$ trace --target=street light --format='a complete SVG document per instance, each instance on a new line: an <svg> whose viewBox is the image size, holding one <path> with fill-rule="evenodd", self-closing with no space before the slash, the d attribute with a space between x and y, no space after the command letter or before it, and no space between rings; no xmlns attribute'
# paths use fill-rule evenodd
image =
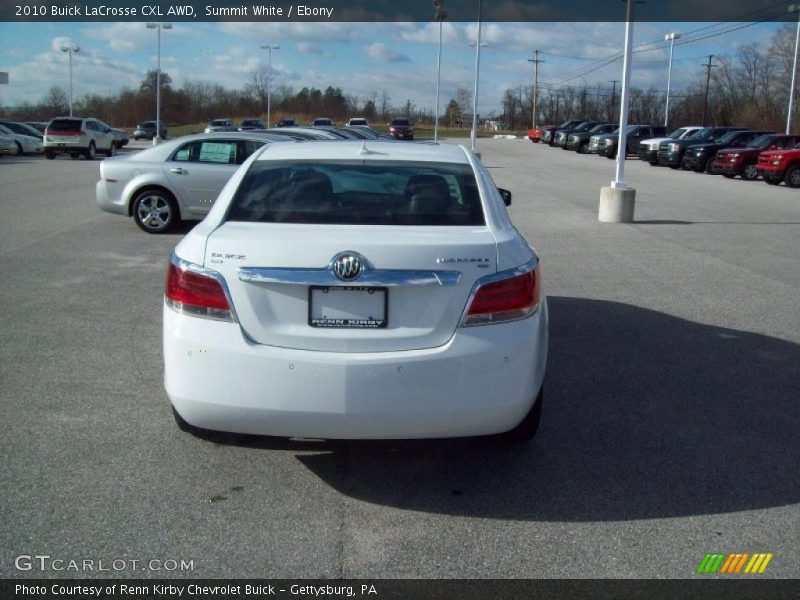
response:
<svg viewBox="0 0 800 600"><path fill-rule="evenodd" d="M479 84L480 58L482 23L482 0L478 1L478 21L477 38L475 44L476 51L475 66L475 77L474 84L472 125L471 132L471 149L474 153L476 149L477 125L477 117L478 95Z"/></svg>
<svg viewBox="0 0 800 600"><path fill-rule="evenodd" d="M670 41L670 52L668 72L668 77L666 95L665 118L664 124L665 128L668 127L669 115L670 88L671 86L671 75L673 60L674 41L682 36L679 32L671 32L665 35L665 40Z"/></svg>
<svg viewBox="0 0 800 600"><path fill-rule="evenodd" d="M269 56L267 78L267 128L270 128L271 104L271 92L270 85L272 69L272 51L280 49L279 45L266 44L261 46L261 49L265 49L269 51Z"/></svg>
<svg viewBox="0 0 800 600"><path fill-rule="evenodd" d="M157 71L156 94L156 100L157 104L156 111L156 131L153 140L153 145L157 145L161 142L160 113L160 92L161 88L160 77L160 60L161 38L161 29L167 30L172 29L172 23L146 23L146 27L149 29L157 29Z"/></svg>
<svg viewBox="0 0 800 600"><path fill-rule="evenodd" d="M800 44L800 5L793 4L789 6L789 12L791 13L798 12L798 22L796 34L794 58L793 65L790 92L789 103L787 117L786 133L787 135L791 133L792 116L794 104L794 97L798 58L798 47Z"/></svg>
<svg viewBox="0 0 800 600"><path fill-rule="evenodd" d="M63 52L68 53L69 57L69 116L73 117L73 87L72 64L72 54L80 52L80 47L74 44L70 46L64 45L59 49Z"/></svg>
<svg viewBox="0 0 800 600"><path fill-rule="evenodd" d="M444 8L444 0L432 0L436 10L434 19L439 22L439 38L437 60L437 78L436 91L435 116L434 141L438 141L439 118L440 100L440 82L441 66L442 40L443 20L447 18L447 12Z"/></svg>

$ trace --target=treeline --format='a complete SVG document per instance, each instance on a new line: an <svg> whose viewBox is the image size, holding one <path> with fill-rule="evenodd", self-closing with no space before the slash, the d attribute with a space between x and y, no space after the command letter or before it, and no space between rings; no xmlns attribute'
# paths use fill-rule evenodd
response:
<svg viewBox="0 0 800 600"><path fill-rule="evenodd" d="M239 90L204 81L188 81L179 88L175 87L168 73L162 72L162 120L169 125L193 124L226 117L265 116L267 109L267 89L271 85L271 111L274 121L285 116L306 121L318 116L329 116L340 122L352 116L363 116L372 121L383 123L396 116L411 117L416 123L433 123L432 110L419 108L409 100L397 105L385 90L374 90L360 97L333 86L322 89L304 87L299 90L280 84L263 67L250 73L246 84ZM696 70L695 78L687 88L673 91L670 100L670 125L702 124L705 110L707 124L746 126L777 130L785 127L794 51L794 28L786 24L773 35L767 48L762 50L758 44L741 45L733 56L714 56L706 106L706 72L700 65L689 67ZM556 123L575 117L614 121L619 118L619 89L613 90L607 86L567 86L549 87L540 84L537 103L538 123ZM129 126L155 118L156 72L149 70L138 89L126 88L117 94L105 96L90 94L75 99L74 114L91 115L117 126ZM532 119L532 86L507 88L500 99L502 110L481 117L499 122L502 129L520 131L530 127ZM664 123L665 92L654 88L644 89L632 87L629 107L629 122L634 123ZM5 116L22 120L45 120L68 113L68 96L62 88L54 85L37 104L26 103L8 112ZM471 91L464 86L445 104L441 124L447 127L469 127L471 122ZM675 71L686 67L676 62Z"/></svg>
<svg viewBox="0 0 800 600"><path fill-rule="evenodd" d="M670 125L702 124L705 110L707 124L743 126L781 131L785 128L792 74L795 37L794 27L786 25L772 36L769 46L762 50L758 44L740 45L734 56L714 56L709 82L708 101L706 106L706 71L698 63L694 80L686 89L672 90L670 97ZM620 90L605 86L584 86L563 86L551 89L540 86L537 109L539 123L558 123L568 119L584 117L596 120L618 120L619 114ZM666 92L654 88L644 89L632 87L629 105L629 123L664 123ZM509 130L527 129L532 119L531 85L505 90L503 98L503 120ZM794 119L797 124L798 108L795 102ZM686 67L675 64L673 72Z"/></svg>

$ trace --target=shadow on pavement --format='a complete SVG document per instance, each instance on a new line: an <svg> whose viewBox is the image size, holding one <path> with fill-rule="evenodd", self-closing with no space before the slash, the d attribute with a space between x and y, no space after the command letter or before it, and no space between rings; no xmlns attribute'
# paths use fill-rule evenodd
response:
<svg viewBox="0 0 800 600"><path fill-rule="evenodd" d="M720 221L693 221L671 220L638 220L633 222L634 225L686 225L699 224L722 225L800 225L800 222L766 222Z"/></svg>
<svg viewBox="0 0 800 600"><path fill-rule="evenodd" d="M800 501L800 452L798 386L800 379L800 346L767 336L704 325L624 303L550 296L550 352L542 426L535 441L518 447L490 439L390 442L308 442L225 435L216 440L223 443L302 452L296 458L340 493L364 501L408 510L498 519L584 521L641 519L730 512L791 504Z"/></svg>

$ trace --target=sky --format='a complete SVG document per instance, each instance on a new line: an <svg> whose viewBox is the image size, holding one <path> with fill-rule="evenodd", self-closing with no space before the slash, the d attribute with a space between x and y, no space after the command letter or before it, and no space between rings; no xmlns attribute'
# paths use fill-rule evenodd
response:
<svg viewBox="0 0 800 600"><path fill-rule="evenodd" d="M250 72L267 62L267 52L259 47L268 43L281 45L273 54L274 86L287 85L294 88L338 86L364 100L371 91L388 92L392 106L404 106L409 99L417 108L432 110L435 101L438 23L230 23L174 23L173 29L162 32L161 69L169 73L176 88L186 81L204 80L231 88L243 88ZM145 23L7 23L0 23L0 70L9 72L9 85L0 86L0 105L12 107L26 101L36 103L53 84L68 89L68 56L58 50L65 42L73 42L82 48L74 57L73 70L74 93L77 98L87 93L114 94L126 86L137 89L146 71L156 66L156 31L146 29ZM622 78L622 61L616 62L586 74L596 61L623 49L625 23L483 23L479 109L482 116L500 112L504 89L533 83L533 49L543 51L539 72L539 85L611 85L608 81ZM672 89L682 89L698 75L708 54L732 55L740 44L758 43L765 50L779 23L761 23L698 41L676 45ZM453 97L458 87L473 88L475 60L476 23L443 23L442 107ZM634 54L631 85L666 90L668 48ZM682 23L636 23L634 31L634 48L660 40L670 31L684 32L684 42L690 32L700 30L694 36L713 34L738 24Z"/></svg>

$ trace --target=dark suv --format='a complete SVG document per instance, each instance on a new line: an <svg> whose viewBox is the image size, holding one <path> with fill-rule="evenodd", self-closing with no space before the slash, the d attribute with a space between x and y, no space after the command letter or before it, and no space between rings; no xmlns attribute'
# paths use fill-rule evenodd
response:
<svg viewBox="0 0 800 600"><path fill-rule="evenodd" d="M391 136L396 139L414 140L414 133L413 126L410 120L406 118L396 118L398 119L393 119L389 125L389 132Z"/></svg>
<svg viewBox="0 0 800 600"><path fill-rule="evenodd" d="M589 153L590 137L607 134L612 132L619 126L612 123L601 123L594 125L591 129L584 131L573 130L568 136L566 144L564 147L565 150L573 150L579 153Z"/></svg>
<svg viewBox="0 0 800 600"><path fill-rule="evenodd" d="M625 156L632 154L638 154L639 147L639 143L644 140L656 137L661 137L665 136L667 132L665 126L647 125L628 125L625 134L626 143ZM601 138L601 142L598 146L598 154L605 156L610 159L614 159L617 155L618 134L609 134Z"/></svg>
<svg viewBox="0 0 800 600"><path fill-rule="evenodd" d="M682 163L684 167L699 173L704 172L711 173L712 165L717 151L726 148L743 148L757 137L769 132L745 130L739 131L731 131L712 142L698 143L693 143L689 145L684 153Z"/></svg>
<svg viewBox="0 0 800 600"><path fill-rule="evenodd" d="M146 121L137 125L133 133L134 140L145 139L153 139L156 134L156 121ZM167 137L167 129L163 121L160 124L160 137L165 138Z"/></svg>
<svg viewBox="0 0 800 600"><path fill-rule="evenodd" d="M731 131L740 131L745 129L738 127L705 127L687 139L671 139L660 143L657 157L659 165L677 169L681 167L683 156L688 146L701 143L712 142Z"/></svg>

